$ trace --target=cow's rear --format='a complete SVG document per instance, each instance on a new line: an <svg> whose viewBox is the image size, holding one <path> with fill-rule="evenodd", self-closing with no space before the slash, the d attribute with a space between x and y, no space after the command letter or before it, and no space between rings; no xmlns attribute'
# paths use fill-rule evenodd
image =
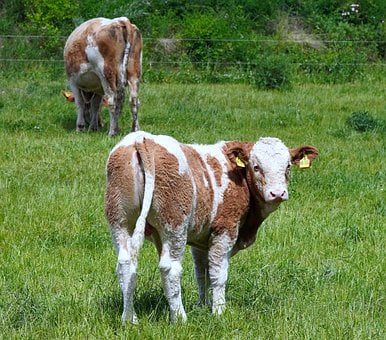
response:
<svg viewBox="0 0 386 340"><path fill-rule="evenodd" d="M98 18L89 20L75 29L69 37L65 45L64 54L65 67L71 89L75 98L77 110L77 132L85 129L87 120L91 130L98 130L102 125L100 113L103 97L109 107L110 119L109 135L113 137L118 131L118 118L122 110L124 99L124 87L129 86L130 104L132 115L132 131L139 130L138 117L139 100L138 93L142 67L142 39L138 28L125 17L113 19Z"/></svg>

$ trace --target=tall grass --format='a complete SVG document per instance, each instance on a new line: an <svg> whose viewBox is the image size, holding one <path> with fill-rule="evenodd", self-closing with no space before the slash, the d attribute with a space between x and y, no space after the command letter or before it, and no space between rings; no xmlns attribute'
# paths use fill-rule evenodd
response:
<svg viewBox="0 0 386 340"><path fill-rule="evenodd" d="M246 339L256 338L329 339L383 339L385 335L384 313L385 269L385 129L359 133L345 123L354 111L365 111L380 121L385 118L384 81L336 85L297 85L287 92L261 91L247 85L170 85L142 84L140 122L143 130L171 135L184 142L211 143L220 140L255 140L261 136L279 136L289 147L309 143L319 147L320 155L310 170L293 169L290 191L290 199L264 223L253 246L232 258L227 289L228 309L222 317L213 317L208 309L195 307L197 296L190 252L186 251L182 281L184 302L189 320L185 325L169 325L167 304L162 292L154 247L147 242L141 251L135 303L140 321L139 326L121 326L122 301L115 272L116 259L103 211L104 173L105 162L110 149L122 136L111 139L107 137L108 114L103 112L107 124L103 132L75 133L75 108L61 97L60 92L66 85L64 77L49 80L37 75L28 77L0 78L0 332L4 338L53 338ZM127 106L120 123L123 131L129 131L131 124Z"/></svg>

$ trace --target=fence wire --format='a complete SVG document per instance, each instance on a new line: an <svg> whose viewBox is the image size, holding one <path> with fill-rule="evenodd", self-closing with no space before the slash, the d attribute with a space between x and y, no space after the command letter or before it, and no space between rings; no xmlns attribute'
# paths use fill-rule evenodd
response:
<svg viewBox="0 0 386 340"><path fill-rule="evenodd" d="M63 63L63 59L58 57L62 55L65 41L68 37L62 36L32 35L0 35L0 62L15 63ZM320 44L325 45L335 44L340 45L363 45L386 44L386 41L374 40L325 40L321 37L317 35L310 35L306 37L294 37L291 39L208 39L186 38L163 38L143 37L144 43L156 43L165 44L165 42L175 43L194 42L201 43L260 44L293 44L304 45L311 44L310 39ZM192 65L235 66L255 65L253 61L236 60L222 61L217 61L213 58L204 60L181 60L177 50L174 53L166 52L162 46L157 49L152 46L148 51L144 58L144 65L151 67L157 65L171 65L175 66ZM51 48L51 52L52 56L45 58L40 57L45 51L42 41L46 43L50 41L62 41L59 47ZM340 62L341 65L373 65L385 67L384 58L380 63L354 62ZM328 65L330 63L324 62L291 62L295 65L306 66ZM160 55L158 59L154 59L152 51ZM37 46L32 43L28 49L28 42L33 41ZM27 46L23 44L27 42Z"/></svg>

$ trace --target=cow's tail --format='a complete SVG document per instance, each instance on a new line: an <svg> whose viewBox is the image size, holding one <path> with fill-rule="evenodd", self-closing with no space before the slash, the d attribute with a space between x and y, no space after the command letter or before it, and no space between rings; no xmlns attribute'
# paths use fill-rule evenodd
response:
<svg viewBox="0 0 386 340"><path fill-rule="evenodd" d="M142 206L140 214L136 222L132 238L132 243L133 247L138 254L139 250L143 243L145 235L146 220L151 207L153 196L155 184L155 171L154 150L150 149L149 151L147 145L145 137L141 143L136 143L136 147L139 160L142 164L144 175L144 194L142 202Z"/></svg>

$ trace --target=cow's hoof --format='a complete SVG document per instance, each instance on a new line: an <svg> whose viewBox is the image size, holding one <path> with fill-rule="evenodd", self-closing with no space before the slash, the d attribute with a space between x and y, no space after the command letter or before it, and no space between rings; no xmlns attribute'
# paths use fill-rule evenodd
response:
<svg viewBox="0 0 386 340"><path fill-rule="evenodd" d="M120 131L109 131L109 132L108 136L111 137L115 137L119 132Z"/></svg>
<svg viewBox="0 0 386 340"><path fill-rule="evenodd" d="M98 131L100 129L99 126L95 125L93 125L89 127L89 131Z"/></svg>

